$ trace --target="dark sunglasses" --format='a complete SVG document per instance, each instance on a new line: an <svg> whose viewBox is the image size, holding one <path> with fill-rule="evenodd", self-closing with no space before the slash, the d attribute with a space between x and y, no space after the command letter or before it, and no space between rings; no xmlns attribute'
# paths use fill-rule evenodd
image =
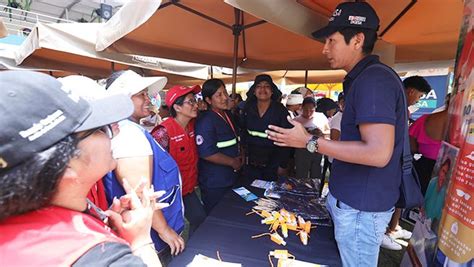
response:
<svg viewBox="0 0 474 267"><path fill-rule="evenodd" d="M100 127L96 128L86 131L84 135L78 138L80 139L77 140L81 141L85 139L98 131L102 131L109 139L111 139L115 136L114 135L111 125L107 125Z"/></svg>

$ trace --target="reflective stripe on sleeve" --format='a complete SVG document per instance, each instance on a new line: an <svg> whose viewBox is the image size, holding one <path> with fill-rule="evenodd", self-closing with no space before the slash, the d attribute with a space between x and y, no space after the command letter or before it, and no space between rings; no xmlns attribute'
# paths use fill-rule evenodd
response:
<svg viewBox="0 0 474 267"><path fill-rule="evenodd" d="M217 142L216 146L219 148L224 148L232 146L236 144L237 144L237 139L235 138L227 141Z"/></svg>
<svg viewBox="0 0 474 267"><path fill-rule="evenodd" d="M261 132L255 131L247 130L250 135L253 136L263 138L267 138L268 136L265 132Z"/></svg>

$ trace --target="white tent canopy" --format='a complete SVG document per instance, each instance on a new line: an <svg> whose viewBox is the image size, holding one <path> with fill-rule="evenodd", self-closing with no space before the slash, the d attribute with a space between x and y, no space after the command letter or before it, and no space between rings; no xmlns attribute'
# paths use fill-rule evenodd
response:
<svg viewBox="0 0 474 267"><path fill-rule="evenodd" d="M328 21L327 17L321 14L316 13L306 8L295 1L281 0L260 0L256 1L240 0L223 0L228 4L273 24L299 35L305 36L313 40L311 33L317 29L327 25ZM395 60L395 45L389 43L379 39L374 49L374 53L380 56L381 61L388 65L394 66Z"/></svg>
<svg viewBox="0 0 474 267"><path fill-rule="evenodd" d="M130 66L147 69L159 72L163 75L176 75L200 79L207 79L209 71L209 66L199 64L158 58L107 52L99 52L95 51L95 44L97 31L101 24L91 23L86 24L68 23L54 23L46 24L38 23L29 36L19 48L16 52L15 60L18 65L23 65L48 69L53 69L66 70L92 76L108 76L114 67L116 70Z"/></svg>

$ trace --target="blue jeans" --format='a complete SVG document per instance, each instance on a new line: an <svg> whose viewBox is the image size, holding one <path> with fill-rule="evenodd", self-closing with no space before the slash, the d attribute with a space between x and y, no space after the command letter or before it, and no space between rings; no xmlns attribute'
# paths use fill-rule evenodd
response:
<svg viewBox="0 0 474 267"><path fill-rule="evenodd" d="M329 192L326 205L332 217L334 224L335 237L342 261L343 266L377 266L378 261L379 249L388 224L394 211L394 208L384 212L367 212L354 209L348 205L336 199Z"/></svg>

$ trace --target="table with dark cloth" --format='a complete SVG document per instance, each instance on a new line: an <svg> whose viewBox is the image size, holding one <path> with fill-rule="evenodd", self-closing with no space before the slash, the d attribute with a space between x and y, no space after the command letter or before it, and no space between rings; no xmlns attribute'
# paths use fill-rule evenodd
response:
<svg viewBox="0 0 474 267"><path fill-rule="evenodd" d="M232 191L227 193L221 202L213 209L211 213L195 232L186 245L185 251L173 259L169 266L184 267L192 261L195 255L200 254L216 259L218 250L222 261L240 263L246 267L259 266L269 266L268 257L269 252L278 249L286 249L299 260L332 266L342 266L335 240L332 227L319 226L311 231L307 246L303 245L294 231L289 231L289 237L285 239L286 246L278 245L270 240L270 236L264 236L251 240L251 236L269 232L268 225L262 225L260 222L262 218L256 214L246 215L256 203L247 202ZM247 187L250 190L258 195L262 195L262 191Z"/></svg>

